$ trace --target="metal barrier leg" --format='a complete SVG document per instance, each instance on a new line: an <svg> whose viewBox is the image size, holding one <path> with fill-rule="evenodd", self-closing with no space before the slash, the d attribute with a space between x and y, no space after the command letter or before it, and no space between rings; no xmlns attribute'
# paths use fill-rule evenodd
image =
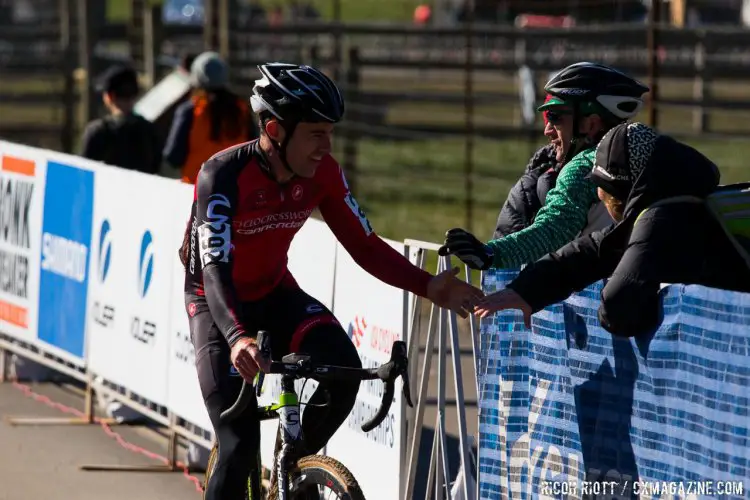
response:
<svg viewBox="0 0 750 500"><path fill-rule="evenodd" d="M100 385L95 389L93 374L80 372L76 373L70 367L62 366L55 366L56 370L86 383L84 393L84 411L82 416L70 417L17 417L5 416L5 420L11 425L15 426L26 425L76 425L103 424L112 426L121 424L115 418L98 418L95 414L95 390L108 391L106 387ZM145 472L165 472L184 471L178 465L177 457L179 442L179 435L176 415L169 414L168 431L168 453L167 464L159 464L142 466L114 465L82 465L79 469L91 471L122 471ZM13 374L8 378L8 353L13 351L14 346L4 343L0 345L0 381L13 380ZM37 353L24 352L19 348L19 354L31 360L50 367L49 361ZM130 401L127 405L147 415L151 411L139 404Z"/></svg>
<svg viewBox="0 0 750 500"><path fill-rule="evenodd" d="M466 423L465 406L463 391L463 380L460 357L457 319L455 314L449 315L449 327L451 342L451 351L453 364L456 393L456 401L457 415L459 430L459 440L461 464L465 473L469 473L469 468L471 465L469 458L469 450L468 435ZM474 498L475 492L470 495L468 490L469 480L463 480L464 498L468 499Z"/></svg>
<svg viewBox="0 0 750 500"><path fill-rule="evenodd" d="M447 360L446 339L446 334L447 312L441 308L440 313L438 345L438 379L437 408L437 421L435 427L435 432L438 436L440 465L437 476L438 480L436 484L436 500L443 500L445 489L449 482L449 466L445 436L445 429L446 367Z"/></svg>
<svg viewBox="0 0 750 500"><path fill-rule="evenodd" d="M479 331L477 317L476 319L473 315L469 317L469 324L472 343L472 351L474 359L475 376L475 380L477 395L477 402L479 397L479 382L480 366L479 337ZM467 277L467 281L471 283L471 275L472 277L471 269L465 266ZM480 282L481 280L481 272L480 274Z"/></svg>
<svg viewBox="0 0 750 500"><path fill-rule="evenodd" d="M404 499L413 500L414 479L415 480L419 449L421 444L421 435L424 419L424 413L426 405L426 399L431 369L431 364L434 345L435 332L438 323L439 313L438 307L432 306L427 335L422 371L422 375L417 396L414 421L411 427L412 435L412 441L409 456L409 468L407 472Z"/></svg>
<svg viewBox="0 0 750 500"><path fill-rule="evenodd" d="M427 480L426 499L442 500L450 496L450 465L447 446L446 415L446 369L448 361L448 341L450 346L456 402L459 444L459 455L464 474L472 474L469 437L467 427L458 325L456 313L433 307L428 329L418 397L411 427L412 436L402 500L413 500L419 447L424 418L425 401L430 381L431 360L436 336L438 337L437 410L435 431ZM479 395L477 361L479 346L474 318L470 318L470 331L472 344L474 375L474 385ZM450 257L441 257L438 263L438 273L451 267ZM469 481L464 481L463 493L466 499L475 499L478 492L469 490ZM414 356L419 344L415 342L409 355ZM412 338L417 337L420 332L411 330ZM408 243L418 247L417 243L409 240Z"/></svg>
<svg viewBox="0 0 750 500"><path fill-rule="evenodd" d="M88 471L129 472L181 472L184 470L178 466L177 454L179 442L179 437L175 429L177 422L176 416L170 414L170 422L168 434L168 451L167 458L168 462L165 464L139 465L133 465L113 464L109 465L89 464L79 466L80 470Z"/></svg>
<svg viewBox="0 0 750 500"><path fill-rule="evenodd" d="M439 438L438 433L434 432L433 443L428 473L426 494L425 498L432 498L433 490L435 486L438 456Z"/></svg>
<svg viewBox="0 0 750 500"><path fill-rule="evenodd" d="M0 348L0 383L6 382L7 368L7 360L8 358L6 350Z"/></svg>
<svg viewBox="0 0 750 500"><path fill-rule="evenodd" d="M90 377L86 385L85 394L84 415L80 417L14 417L6 416L5 419L11 426L32 425L36 426L41 425L87 425L97 423L105 423L109 425L118 425L117 420L110 418L95 418L93 386Z"/></svg>

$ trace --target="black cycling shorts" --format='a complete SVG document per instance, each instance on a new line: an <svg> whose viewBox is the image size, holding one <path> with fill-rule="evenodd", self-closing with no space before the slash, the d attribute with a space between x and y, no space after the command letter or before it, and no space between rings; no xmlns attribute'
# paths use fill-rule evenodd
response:
<svg viewBox="0 0 750 500"><path fill-rule="evenodd" d="M186 293L186 308L190 317L190 331L196 354L196 365L201 390L219 445L219 455L204 496L205 500L225 500L240 499L244 495L248 476L255 465L260 441L260 428L256 416L257 402L253 399L243 416L228 424L219 423L219 414L235 402L242 384L242 379L231 367L229 346L213 321L205 297ZM361 364L359 356L349 337L331 312L323 304L296 287L279 287L258 301L240 304L238 313L247 332L253 334L260 330L269 331L273 359L277 360L291 352L303 352L311 355L314 362L359 368ZM316 405L327 404L327 406L309 406L305 408L302 420L304 447L300 452L306 454L318 452L347 418L355 402L360 383L353 383L319 384L309 403ZM264 436L263 439L275 439L277 436Z"/></svg>

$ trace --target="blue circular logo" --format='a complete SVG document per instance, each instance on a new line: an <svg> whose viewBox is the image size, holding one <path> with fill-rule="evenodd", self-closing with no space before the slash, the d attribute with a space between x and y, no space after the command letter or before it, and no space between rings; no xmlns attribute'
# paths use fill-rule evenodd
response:
<svg viewBox="0 0 750 500"><path fill-rule="evenodd" d="M111 227L110 222L106 219L104 219L100 229L99 249L98 260L98 274L101 282L105 282L109 270L111 261L112 239Z"/></svg>
<svg viewBox="0 0 750 500"><path fill-rule="evenodd" d="M142 237L140 252L139 267L139 275L138 287L141 297L145 297L147 293L151 283L153 271L153 265L154 255L153 240L151 232L147 230Z"/></svg>

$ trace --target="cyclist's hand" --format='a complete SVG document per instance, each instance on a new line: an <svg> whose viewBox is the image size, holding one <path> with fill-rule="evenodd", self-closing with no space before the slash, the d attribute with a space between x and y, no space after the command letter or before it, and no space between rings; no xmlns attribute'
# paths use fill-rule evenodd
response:
<svg viewBox="0 0 750 500"><path fill-rule="evenodd" d="M255 340L250 338L241 338L232 348L230 357L232 363L240 374L248 383L252 383L259 370L268 371L270 368L270 360L266 360L260 352Z"/></svg>
<svg viewBox="0 0 750 500"><path fill-rule="evenodd" d="M466 282L456 278L460 268L455 267L451 270L447 270L433 277L428 284L427 291L427 298L440 307L452 310L464 318L468 316L483 295L482 291Z"/></svg>
<svg viewBox="0 0 750 500"><path fill-rule="evenodd" d="M517 309L522 311L524 319L524 323L527 328L530 328L531 322L532 308L518 293L511 289L507 288L480 299L474 312L482 318L501 310L512 309Z"/></svg>
<svg viewBox="0 0 750 500"><path fill-rule="evenodd" d="M470 233L460 228L453 228L446 232L446 236L444 244L438 251L439 255L444 256L449 254L454 255L471 268L477 270L486 270L490 268L494 260L494 252L491 247L481 242L474 236Z"/></svg>

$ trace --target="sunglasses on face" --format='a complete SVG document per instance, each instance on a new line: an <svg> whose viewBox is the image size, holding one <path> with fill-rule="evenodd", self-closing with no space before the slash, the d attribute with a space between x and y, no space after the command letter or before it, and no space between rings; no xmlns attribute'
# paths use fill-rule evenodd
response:
<svg viewBox="0 0 750 500"><path fill-rule="evenodd" d="M549 123L553 125L560 124L565 116L572 114L566 110L561 111L557 110L554 111L549 109L546 113L546 118Z"/></svg>

